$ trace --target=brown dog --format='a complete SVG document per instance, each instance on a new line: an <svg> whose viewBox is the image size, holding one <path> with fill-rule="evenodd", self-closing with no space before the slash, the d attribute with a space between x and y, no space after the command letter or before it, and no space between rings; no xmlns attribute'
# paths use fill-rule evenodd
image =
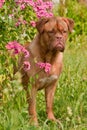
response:
<svg viewBox="0 0 87 130"><path fill-rule="evenodd" d="M44 88L45 92L46 106L46 110L48 118L48 119L55 120L57 120L56 119L53 113L52 107L54 95L57 83L57 81L62 70L62 66L63 54L65 47L65 43L67 39L68 33L72 31L74 24L73 20L68 18L56 17L52 17L50 18L44 18L40 20L36 23L36 27L38 31L38 33L32 43L30 44L26 47L27 49L30 53L30 57L29 58L21 57L20 59L19 66L20 68L24 61L29 61L31 65L31 69L28 71L24 71L24 69L21 70L22 76L22 81L23 85L27 91L27 98L29 105L29 115L30 115L33 122L37 124L38 120L37 122L36 105L36 96L37 90ZM36 62L40 62L49 63L51 64L51 69L49 73L47 73L42 69L39 68L36 64ZM31 86L31 90L29 92L28 89L28 85ZM33 82L31 82L30 77L34 78L33 79ZM36 76L38 73L38 79L37 76Z"/></svg>

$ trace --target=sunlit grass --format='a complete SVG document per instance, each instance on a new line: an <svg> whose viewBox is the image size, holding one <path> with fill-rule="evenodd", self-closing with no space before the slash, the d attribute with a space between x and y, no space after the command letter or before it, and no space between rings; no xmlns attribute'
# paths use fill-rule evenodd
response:
<svg viewBox="0 0 87 130"><path fill-rule="evenodd" d="M28 105L26 99L26 93L22 87L19 72L17 75L13 76L13 62L6 49L5 50L5 45L10 41L16 40L23 44L27 41L31 41L32 38L33 40L34 35L37 31L28 24L29 25L24 25L17 28L14 25L16 21L13 20L15 19L8 19L9 13L11 14L14 7L13 0L7 0L4 9L0 10L0 28L1 26L0 35L0 130L87 130L87 7L85 7L79 4L76 0L71 1L67 0L68 4L64 7L64 5L61 7L63 7L65 11L64 12L60 6L59 10L57 6L56 15L63 15L67 17L73 18L75 22L74 32L70 35L70 39L67 43L67 45L66 49L64 53L64 66L63 71L59 79L54 99L54 105L53 105L55 116L60 120L61 124L47 120L45 102L44 91L42 90L38 92L37 99L37 113L38 117L39 125L38 127L32 126L29 123L29 119L28 110L27 112ZM14 12L16 20L21 16L23 16L25 20L30 21L34 18L36 19L34 12L33 13L29 6L24 12L23 12L18 9L17 12ZM26 37L22 34L27 34ZM5 10L5 14L4 16L4 12ZM61 13L62 10L62 14Z"/></svg>

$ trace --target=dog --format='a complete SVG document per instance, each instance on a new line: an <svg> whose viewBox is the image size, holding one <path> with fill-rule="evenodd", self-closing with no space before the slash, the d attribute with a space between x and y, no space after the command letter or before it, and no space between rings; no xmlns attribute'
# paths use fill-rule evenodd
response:
<svg viewBox="0 0 87 130"><path fill-rule="evenodd" d="M43 18L37 21L36 24L36 28L38 32L38 33L34 39L31 43L26 45L26 49L29 51L30 55L30 57L28 58L23 57L25 56L20 57L19 63L19 67L20 69L24 61L29 61L31 66L30 70L26 71L23 69L21 69L22 79L22 83L27 93L27 99L29 106L28 110L31 118L31 122L34 122L34 124L38 124L38 122L36 110L36 97L37 91L43 89L44 87L45 92L46 108L47 118L50 120L58 121L57 120L54 115L53 110L53 100L57 84L58 79L62 71L63 61L63 53L65 49L65 45L68 35L69 32L72 32L74 26L74 22L73 20L69 18L59 17L54 16L50 18ZM47 74L44 70L44 69L39 68L36 64L36 62L39 63L37 62L49 63L51 66L50 70ZM29 91L28 89L30 87ZM29 87L27 86L29 85ZM36 76L37 75L39 76Z"/></svg>

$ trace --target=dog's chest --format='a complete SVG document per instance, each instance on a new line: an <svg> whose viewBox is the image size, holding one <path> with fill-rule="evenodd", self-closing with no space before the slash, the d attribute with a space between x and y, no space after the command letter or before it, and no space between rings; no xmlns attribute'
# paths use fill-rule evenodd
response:
<svg viewBox="0 0 87 130"><path fill-rule="evenodd" d="M51 71L48 73L45 72L44 69L39 68L36 64L33 64L31 67L31 68L28 73L28 77L31 78L33 78L34 83L37 88L40 89L44 88L55 83L58 79L59 76L57 72L56 74L57 70L56 69L58 68L51 66Z"/></svg>
<svg viewBox="0 0 87 130"><path fill-rule="evenodd" d="M39 81L39 87L38 88L40 89L48 86L55 83L57 81L58 77L57 75L50 75L52 76L40 78Z"/></svg>

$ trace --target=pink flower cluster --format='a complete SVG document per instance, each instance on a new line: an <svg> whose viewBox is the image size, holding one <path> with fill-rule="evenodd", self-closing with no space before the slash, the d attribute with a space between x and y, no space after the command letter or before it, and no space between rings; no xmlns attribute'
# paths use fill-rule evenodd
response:
<svg viewBox="0 0 87 130"><path fill-rule="evenodd" d="M29 57L29 52L21 45L17 42L15 41L11 41L13 42L9 42L6 46L6 47L8 50L12 50L12 51L14 55L18 54L22 52L23 53L25 57Z"/></svg>
<svg viewBox="0 0 87 130"><path fill-rule="evenodd" d="M30 25L33 27L36 27L36 22L34 21L30 21Z"/></svg>
<svg viewBox="0 0 87 130"><path fill-rule="evenodd" d="M6 47L8 50L12 50L14 55L18 54L22 52L23 53L25 58L28 58L29 56L29 52L21 45L17 42L15 41L11 42L9 42L6 46ZM23 66L24 70L27 71L30 69L30 63L28 61L24 61Z"/></svg>
<svg viewBox="0 0 87 130"><path fill-rule="evenodd" d="M43 0L16 0L14 1L18 4L16 5L20 5L20 7L22 10L25 9L25 8L27 5L33 7L33 9L35 12L38 18L45 17L49 17L53 16L52 10L53 4L51 1L43 2Z"/></svg>
<svg viewBox="0 0 87 130"><path fill-rule="evenodd" d="M47 63L39 62L36 64L40 67L38 68L45 69L43 70L47 73L49 73L51 68L51 64Z"/></svg>
<svg viewBox="0 0 87 130"><path fill-rule="evenodd" d="M0 0L0 7L1 9L3 5L5 1L6 0Z"/></svg>
<svg viewBox="0 0 87 130"><path fill-rule="evenodd" d="M52 11L53 3L51 1L47 2L43 2L43 0L36 0L38 1L34 2L34 6L32 6L34 10L35 11L38 18L45 17L52 17L53 15Z"/></svg>

